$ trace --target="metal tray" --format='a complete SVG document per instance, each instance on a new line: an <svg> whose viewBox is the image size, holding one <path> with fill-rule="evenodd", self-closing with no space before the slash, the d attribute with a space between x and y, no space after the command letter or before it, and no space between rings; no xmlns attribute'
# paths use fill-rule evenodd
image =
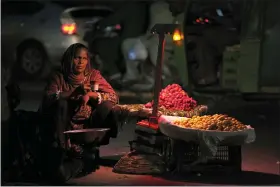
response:
<svg viewBox="0 0 280 187"><path fill-rule="evenodd" d="M87 129L75 130L65 131L64 134L65 134L70 138L71 142L75 143L84 144L99 143L103 138L105 136L109 129L107 128L94 128L92 129Z"/></svg>

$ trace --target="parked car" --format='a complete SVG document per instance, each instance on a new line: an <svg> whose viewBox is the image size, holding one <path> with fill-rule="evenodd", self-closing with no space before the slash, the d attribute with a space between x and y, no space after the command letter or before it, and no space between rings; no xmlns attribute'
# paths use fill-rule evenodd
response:
<svg viewBox="0 0 280 187"><path fill-rule="evenodd" d="M87 45L87 43L83 40L85 32L86 32L88 23L92 24L103 18L104 18L113 13L113 10L107 6L88 5L62 6L64 2L54 1L42 1L36 0L30 1L20 1L8 0L1 2L2 8L2 29L1 33L2 57L2 65L12 67L24 77L33 78L39 78L47 67L54 67L58 65L61 57L66 48L70 45L78 42Z"/></svg>

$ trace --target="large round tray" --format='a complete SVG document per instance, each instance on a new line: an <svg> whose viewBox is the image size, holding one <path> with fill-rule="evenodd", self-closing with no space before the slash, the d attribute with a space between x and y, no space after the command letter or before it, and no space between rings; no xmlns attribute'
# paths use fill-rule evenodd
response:
<svg viewBox="0 0 280 187"><path fill-rule="evenodd" d="M173 124L174 121L183 117L167 116L161 116L159 119L159 123L160 131L167 136L171 138L176 139L182 140L188 142L196 142L200 143L203 142L210 145L210 144L221 145L241 145L245 143L250 143L254 142L256 137L255 132L255 131L251 126L247 126L247 129L240 131L227 132L227 131L204 130L188 128L179 127L179 126Z"/></svg>
<svg viewBox="0 0 280 187"><path fill-rule="evenodd" d="M123 115L128 117L129 116L134 117L132 116L141 117L148 117L152 115L152 109L150 108L144 108L146 107L142 104L132 104L128 105L118 105L121 109ZM204 105L199 105L189 111L180 111L168 110L161 107L159 109L159 115L177 116L184 117L200 116L206 114L208 109L208 107Z"/></svg>

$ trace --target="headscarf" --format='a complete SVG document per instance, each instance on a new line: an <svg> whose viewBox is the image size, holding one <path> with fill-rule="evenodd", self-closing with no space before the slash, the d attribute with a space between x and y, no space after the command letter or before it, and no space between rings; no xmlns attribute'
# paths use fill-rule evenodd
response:
<svg viewBox="0 0 280 187"><path fill-rule="evenodd" d="M75 43L68 47L66 51L64 53L62 57L61 64L61 70L66 80L71 84L77 85L82 83L89 75L90 77L91 70L91 66L89 56L88 54L88 63L84 72L84 74L78 75L74 74L73 71L73 62L76 54L79 50L84 49L88 51L88 48L84 45L80 43Z"/></svg>

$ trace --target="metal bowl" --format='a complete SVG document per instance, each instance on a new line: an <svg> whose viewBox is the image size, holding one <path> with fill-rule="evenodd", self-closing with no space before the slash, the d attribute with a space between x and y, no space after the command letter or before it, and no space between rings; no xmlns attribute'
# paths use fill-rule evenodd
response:
<svg viewBox="0 0 280 187"><path fill-rule="evenodd" d="M105 136L109 129L107 128L95 128L93 129L87 129L75 130L65 131L64 134L65 134L70 138L71 142L81 144L86 144L99 143L103 138Z"/></svg>

